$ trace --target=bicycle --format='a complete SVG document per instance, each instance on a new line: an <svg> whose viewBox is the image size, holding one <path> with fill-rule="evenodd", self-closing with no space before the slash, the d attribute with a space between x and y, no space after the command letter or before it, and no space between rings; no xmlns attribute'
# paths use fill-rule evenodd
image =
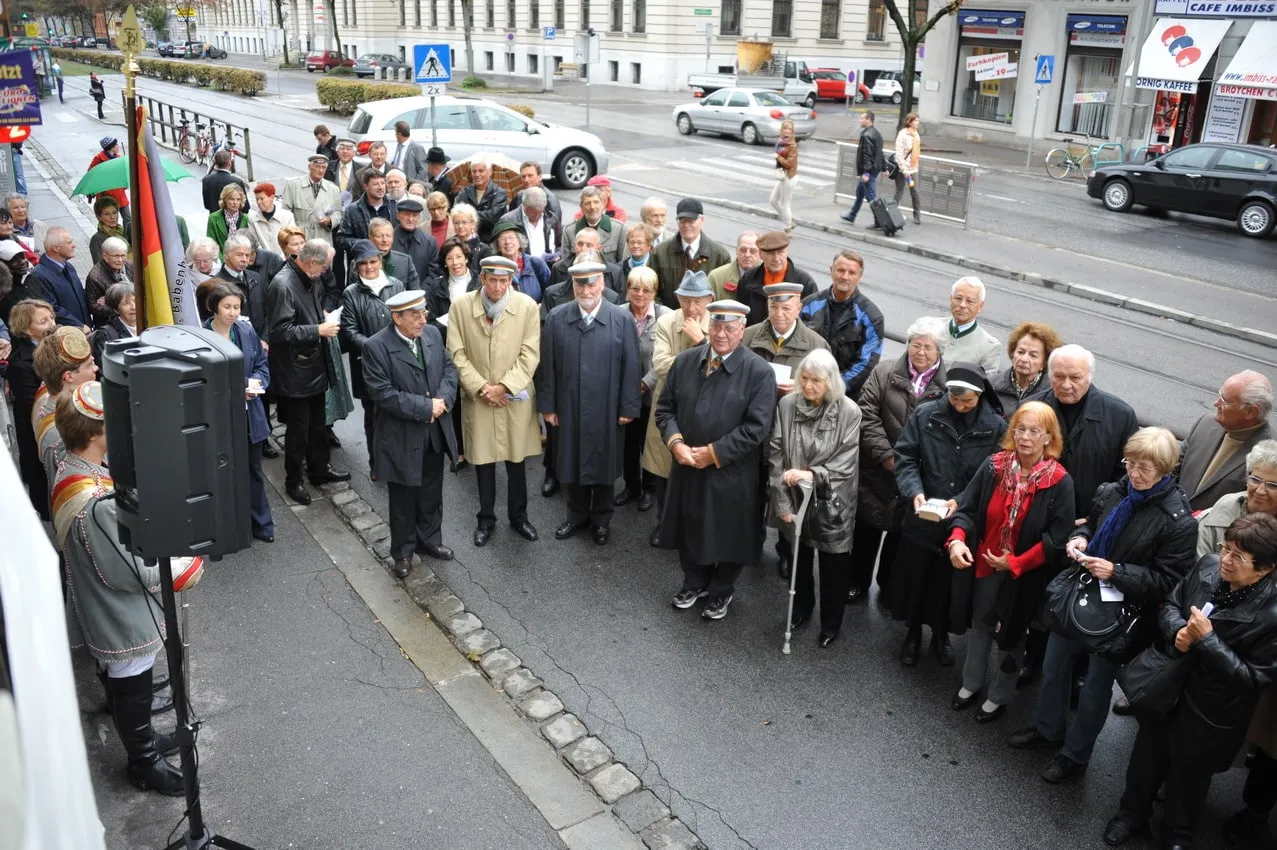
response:
<svg viewBox="0 0 1277 850"><path fill-rule="evenodd" d="M212 160L220 150L228 150L232 155L230 166L231 173L235 173L235 160L240 154L232 129L228 124L226 138L222 141L218 141L214 133L212 140L212 145L209 154L210 161L209 166L210 173L212 169Z"/></svg>
<svg viewBox="0 0 1277 850"><path fill-rule="evenodd" d="M187 164L199 163L203 165L211 160L211 150L214 143L205 123L195 123L195 133L191 132L190 121L184 119L180 121L181 129L178 141L178 154L181 161Z"/></svg>
<svg viewBox="0 0 1277 850"><path fill-rule="evenodd" d="M1084 146L1079 151L1072 138L1065 139L1066 147L1050 149L1045 158L1046 172L1054 179L1066 179L1076 171L1088 180L1095 172L1096 145L1091 144L1092 138L1088 135Z"/></svg>

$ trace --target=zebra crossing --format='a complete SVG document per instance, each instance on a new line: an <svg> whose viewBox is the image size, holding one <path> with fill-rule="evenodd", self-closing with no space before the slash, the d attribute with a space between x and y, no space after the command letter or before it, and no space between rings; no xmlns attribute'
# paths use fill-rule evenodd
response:
<svg viewBox="0 0 1277 850"><path fill-rule="evenodd" d="M739 185L746 185L770 190L776 181L774 159L768 147L745 147L738 153L728 154L726 149L715 146L712 150L723 150L725 155L700 156L695 158L678 158L664 159L658 163L644 160L633 163L617 163L612 167L613 171L661 170L674 169L700 177L709 177ZM837 147L821 142L808 142L800 145L798 173L794 190L807 194L832 193L837 169Z"/></svg>

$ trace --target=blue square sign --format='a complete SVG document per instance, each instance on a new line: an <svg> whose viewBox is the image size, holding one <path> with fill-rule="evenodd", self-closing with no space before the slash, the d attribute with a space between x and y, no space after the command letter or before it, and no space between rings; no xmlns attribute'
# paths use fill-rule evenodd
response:
<svg viewBox="0 0 1277 850"><path fill-rule="evenodd" d="M1037 57L1035 80L1035 84L1042 85L1046 85L1052 83L1055 55L1042 54Z"/></svg>
<svg viewBox="0 0 1277 850"><path fill-rule="evenodd" d="M413 47L414 80L418 83L451 83L451 70L450 65L451 53L448 44L418 44Z"/></svg>

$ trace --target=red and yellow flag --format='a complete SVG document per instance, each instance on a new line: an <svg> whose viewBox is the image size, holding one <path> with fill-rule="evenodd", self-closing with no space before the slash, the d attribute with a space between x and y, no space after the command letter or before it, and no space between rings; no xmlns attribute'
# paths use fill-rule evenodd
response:
<svg viewBox="0 0 1277 850"><path fill-rule="evenodd" d="M185 258L176 217L165 179L159 149L147 125L145 106L136 108L139 131L136 142L139 159L139 186L134 202L134 215L140 216L143 266L138 273L144 285L146 325L176 324L199 326L199 319L195 301L193 276Z"/></svg>

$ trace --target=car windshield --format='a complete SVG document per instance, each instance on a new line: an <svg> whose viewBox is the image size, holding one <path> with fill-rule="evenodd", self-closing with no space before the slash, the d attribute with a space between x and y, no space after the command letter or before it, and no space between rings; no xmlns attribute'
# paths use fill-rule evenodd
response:
<svg viewBox="0 0 1277 850"><path fill-rule="evenodd" d="M367 132L371 122L371 114L358 107L348 126L348 132L352 134L362 134Z"/></svg>
<svg viewBox="0 0 1277 850"><path fill-rule="evenodd" d="M792 102L778 94L773 92L754 92L754 98L757 104L761 106L775 106L779 107L792 106Z"/></svg>
<svg viewBox="0 0 1277 850"><path fill-rule="evenodd" d="M375 54L365 54L358 57L358 62L369 62L378 60L380 57Z"/></svg>

